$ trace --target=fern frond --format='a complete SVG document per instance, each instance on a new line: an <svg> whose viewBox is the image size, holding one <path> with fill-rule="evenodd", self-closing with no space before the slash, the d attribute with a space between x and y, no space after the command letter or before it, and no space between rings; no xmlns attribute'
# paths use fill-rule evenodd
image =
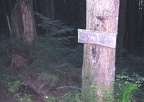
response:
<svg viewBox="0 0 144 102"><path fill-rule="evenodd" d="M121 101L124 102L130 102L130 95L131 95L133 91L138 90L138 88L136 84L129 82L128 82L123 86L121 95L122 95L121 97Z"/></svg>
<svg viewBox="0 0 144 102"><path fill-rule="evenodd" d="M33 14L35 14L35 18L37 27L40 27L44 29L48 28L50 36L51 35L64 34L69 33L73 33L74 27L70 27L65 25L64 23L59 20L51 20L51 19L44 16L43 15L36 12Z"/></svg>

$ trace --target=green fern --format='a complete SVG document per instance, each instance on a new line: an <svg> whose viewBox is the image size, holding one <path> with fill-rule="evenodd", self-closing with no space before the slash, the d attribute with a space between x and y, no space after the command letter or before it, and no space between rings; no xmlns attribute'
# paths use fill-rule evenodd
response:
<svg viewBox="0 0 144 102"><path fill-rule="evenodd" d="M132 93L136 99L137 95L136 97L135 94L133 94L134 91L139 92L140 95L140 91L139 89L141 85L144 81L144 78L135 73L134 72L132 76L128 76L126 72L127 71L122 71L122 73L118 75L116 75L115 88L115 96L116 102L128 102L132 101L129 99L133 99L131 97Z"/></svg>
<svg viewBox="0 0 144 102"><path fill-rule="evenodd" d="M133 91L138 90L138 86L136 84L129 82L128 82L124 84L122 88L121 96L120 100L122 101L120 102L130 102L130 95L131 95Z"/></svg>
<svg viewBox="0 0 144 102"><path fill-rule="evenodd" d="M51 19L44 16L43 15L36 12L35 13L35 18L37 27L40 27L44 29L47 29L49 33L49 35L56 35L69 33L73 33L74 28L72 27L67 26L62 22L59 20L51 20Z"/></svg>

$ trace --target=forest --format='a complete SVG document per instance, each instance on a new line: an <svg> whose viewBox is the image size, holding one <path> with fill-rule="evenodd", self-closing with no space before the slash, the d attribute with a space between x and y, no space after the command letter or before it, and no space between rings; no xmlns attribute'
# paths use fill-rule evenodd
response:
<svg viewBox="0 0 144 102"><path fill-rule="evenodd" d="M144 28L143 30L144 22L144 0L0 0L0 91L0 102L144 102Z"/></svg>

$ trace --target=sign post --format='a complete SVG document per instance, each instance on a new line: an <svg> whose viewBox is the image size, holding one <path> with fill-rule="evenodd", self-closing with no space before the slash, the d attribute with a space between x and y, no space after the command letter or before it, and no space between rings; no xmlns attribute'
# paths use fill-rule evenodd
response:
<svg viewBox="0 0 144 102"><path fill-rule="evenodd" d="M115 55L116 41L118 26L118 22L119 4L119 0L87 0L86 4L87 6L86 15L86 30L79 29L78 32L78 42L80 43L84 43L83 63L82 74L82 94L85 93L92 93L87 90L86 91L86 87L93 85L99 88L96 90L92 95L97 98L98 102L104 102L108 101L104 93L105 92L113 93L114 86L113 86L115 78ZM84 102L88 102L90 100L84 97L83 97L82 101Z"/></svg>
<svg viewBox="0 0 144 102"><path fill-rule="evenodd" d="M101 45L107 47L114 48L115 50L116 46L116 37L117 33L111 33L101 32L89 30L78 29L78 42L81 43L87 44L85 43L92 44Z"/></svg>

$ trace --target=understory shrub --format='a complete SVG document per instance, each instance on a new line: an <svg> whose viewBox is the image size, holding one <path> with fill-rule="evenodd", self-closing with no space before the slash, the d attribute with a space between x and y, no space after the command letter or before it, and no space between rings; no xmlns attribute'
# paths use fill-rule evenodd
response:
<svg viewBox="0 0 144 102"><path fill-rule="evenodd" d="M126 72L124 70L120 75L116 75L115 88L115 96L116 102L137 102L139 99L136 94L139 94L137 95L142 96L143 94L140 89L141 86L144 81L144 78L135 73L131 76L128 76ZM144 101L142 97L141 96L140 102L143 102Z"/></svg>

